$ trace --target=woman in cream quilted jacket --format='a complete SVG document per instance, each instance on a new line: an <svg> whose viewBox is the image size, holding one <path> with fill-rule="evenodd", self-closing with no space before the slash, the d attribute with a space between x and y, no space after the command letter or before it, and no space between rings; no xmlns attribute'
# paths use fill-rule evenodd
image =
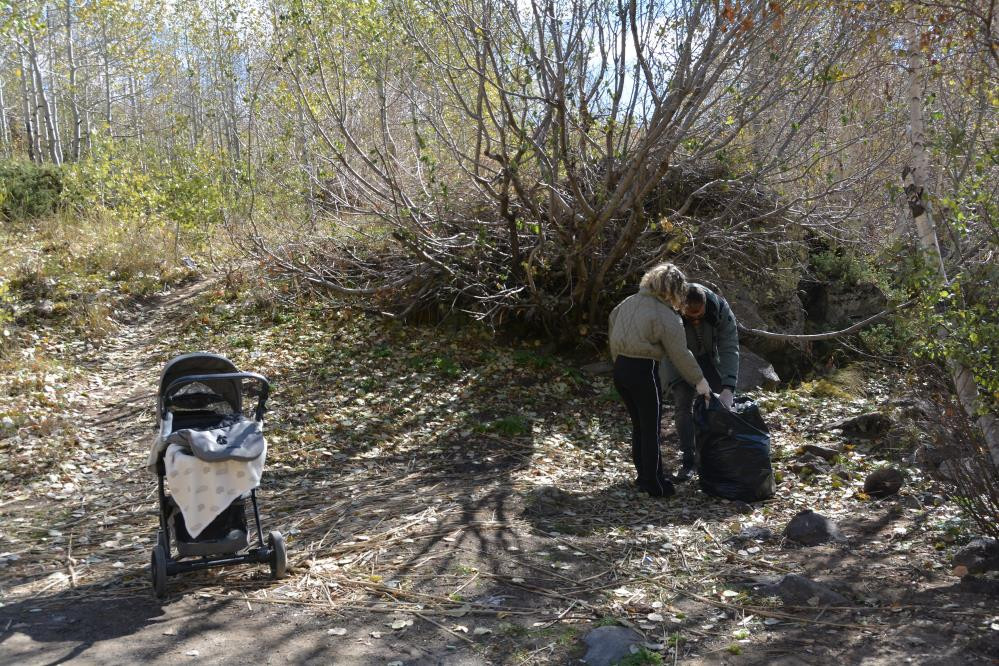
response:
<svg viewBox="0 0 999 666"><path fill-rule="evenodd" d="M687 290L687 281L682 271L671 263L664 263L653 267L643 276L638 293L626 298L611 311L609 323L609 336L611 353L614 360L614 383L628 410L632 421L632 454L637 473L637 485L653 497L668 497L676 493L673 485L663 471L660 451L661 385L659 368L661 359L667 358L687 382L694 386L697 393L706 399L710 398L711 390L696 360L687 347L683 322L678 312L682 306Z"/></svg>

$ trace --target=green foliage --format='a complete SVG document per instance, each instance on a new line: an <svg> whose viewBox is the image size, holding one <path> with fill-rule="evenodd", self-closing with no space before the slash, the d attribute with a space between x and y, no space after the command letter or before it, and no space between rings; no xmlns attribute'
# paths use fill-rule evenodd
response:
<svg viewBox="0 0 999 666"><path fill-rule="evenodd" d="M511 437L521 436L531 432L531 423L526 419L519 415L510 415L491 422L487 427L488 431Z"/></svg>
<svg viewBox="0 0 999 666"><path fill-rule="evenodd" d="M434 359L432 364L435 370L447 377L452 378L458 377L461 373L461 366L451 359L444 357L438 357Z"/></svg>
<svg viewBox="0 0 999 666"><path fill-rule="evenodd" d="M643 646L636 652L617 662L617 666L658 666L664 664L662 655L656 652L653 652Z"/></svg>
<svg viewBox="0 0 999 666"><path fill-rule="evenodd" d="M982 414L999 409L999 299L996 295L994 285L999 283L999 269L992 267L986 271L996 274L984 280L961 276L947 285L934 278L924 278L920 301L909 314L908 321L915 335L912 351L916 356L942 363L957 362L969 369L973 374L981 396L979 410ZM979 290L983 283L993 285L992 293L984 293ZM965 288L966 281L972 285L971 289Z"/></svg>
<svg viewBox="0 0 999 666"><path fill-rule="evenodd" d="M551 367L557 363L557 359L551 356L543 355L531 350L517 350L513 352L513 360L519 365L528 367L535 370L542 370Z"/></svg>
<svg viewBox="0 0 999 666"><path fill-rule="evenodd" d="M146 154L125 144L113 144L107 138L96 140L88 157L65 167L64 186L60 199L83 218L108 213L121 224L138 223L150 229L170 229L174 236L174 245L179 244L182 233L187 244L199 245L206 240L210 231L222 221L224 207L230 203L222 177L224 170L220 157L199 149L182 151L168 158L158 154Z"/></svg>
<svg viewBox="0 0 999 666"><path fill-rule="evenodd" d="M909 337L908 332L902 327L898 326L893 322L876 324L859 332L858 336L866 349L874 355L885 357L894 355L908 348L907 341Z"/></svg>
<svg viewBox="0 0 999 666"><path fill-rule="evenodd" d="M917 304L904 314L904 329L912 336L906 347L915 356L945 365L952 362L960 363L973 373L981 398L978 412L999 411L999 267L995 260L999 247L999 203L994 195L995 170L999 163L999 144L994 142L980 146L977 155L967 153L971 146L961 150L945 141L936 147L945 159L957 159L963 164L969 157L967 175L944 195L932 201L950 282L944 280L935 261L924 253L910 252L902 256L899 269L899 281L907 291L917 297Z"/></svg>
<svg viewBox="0 0 999 666"><path fill-rule="evenodd" d="M23 160L0 161L0 219L13 222L28 221L54 213L58 207L63 189L65 172L62 168L49 164L39 165Z"/></svg>
<svg viewBox="0 0 999 666"><path fill-rule="evenodd" d="M851 285L875 281L872 269L865 258L854 253L840 249L827 250L811 255L810 260L813 269L817 277L825 281Z"/></svg>

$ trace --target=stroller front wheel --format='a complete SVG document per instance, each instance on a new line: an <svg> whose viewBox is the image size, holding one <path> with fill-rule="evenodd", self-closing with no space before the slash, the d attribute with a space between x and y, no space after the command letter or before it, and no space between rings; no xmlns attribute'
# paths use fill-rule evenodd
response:
<svg viewBox="0 0 999 666"><path fill-rule="evenodd" d="M158 544L152 551L151 562L151 577L154 594L158 598L162 598L166 596L167 588L167 558L166 551L162 544Z"/></svg>
<svg viewBox="0 0 999 666"><path fill-rule="evenodd" d="M271 575L273 579L280 579L285 576L287 568L286 552L283 537L279 532L273 531L269 533L267 541L271 549L270 562Z"/></svg>

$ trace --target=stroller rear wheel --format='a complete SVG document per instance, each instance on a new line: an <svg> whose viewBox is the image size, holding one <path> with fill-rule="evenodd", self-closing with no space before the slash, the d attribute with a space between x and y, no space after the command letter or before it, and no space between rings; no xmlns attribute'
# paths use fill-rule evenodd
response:
<svg viewBox="0 0 999 666"><path fill-rule="evenodd" d="M267 541L271 550L270 563L271 575L273 579L279 579L285 576L287 568L286 552L283 537L279 531L271 531L268 535Z"/></svg>
<svg viewBox="0 0 999 666"><path fill-rule="evenodd" d="M154 594L158 598L162 598L166 595L167 589L167 559L166 550L162 544L158 544L152 551L151 562L151 577Z"/></svg>

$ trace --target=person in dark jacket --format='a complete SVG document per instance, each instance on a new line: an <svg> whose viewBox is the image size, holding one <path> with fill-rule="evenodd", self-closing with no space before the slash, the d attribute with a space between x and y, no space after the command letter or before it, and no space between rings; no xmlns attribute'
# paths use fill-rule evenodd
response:
<svg viewBox="0 0 999 666"><path fill-rule="evenodd" d="M638 477L636 483L643 490L655 497L669 497L675 493L674 487L663 471L660 449L661 390L660 359L667 359L674 372L692 387L691 391L710 398L710 387L697 361L686 346L682 321L677 311L683 304L688 288L684 275L676 266L667 263L654 266L642 278L639 292L625 299L614 308L609 317L609 341L614 364L614 383L626 406L632 421L632 454Z"/></svg>
<svg viewBox="0 0 999 666"><path fill-rule="evenodd" d="M731 409L738 380L739 362L739 344L737 323L734 314L726 300L706 287L696 283L689 283L681 311L687 347L696 359L703 374L714 392L719 394L719 400L727 409ZM690 479L696 465L694 425L692 411L695 389L676 368L668 358L664 358L660 367L662 383L670 388L675 408L675 424L682 455L682 465L674 480L683 482Z"/></svg>

